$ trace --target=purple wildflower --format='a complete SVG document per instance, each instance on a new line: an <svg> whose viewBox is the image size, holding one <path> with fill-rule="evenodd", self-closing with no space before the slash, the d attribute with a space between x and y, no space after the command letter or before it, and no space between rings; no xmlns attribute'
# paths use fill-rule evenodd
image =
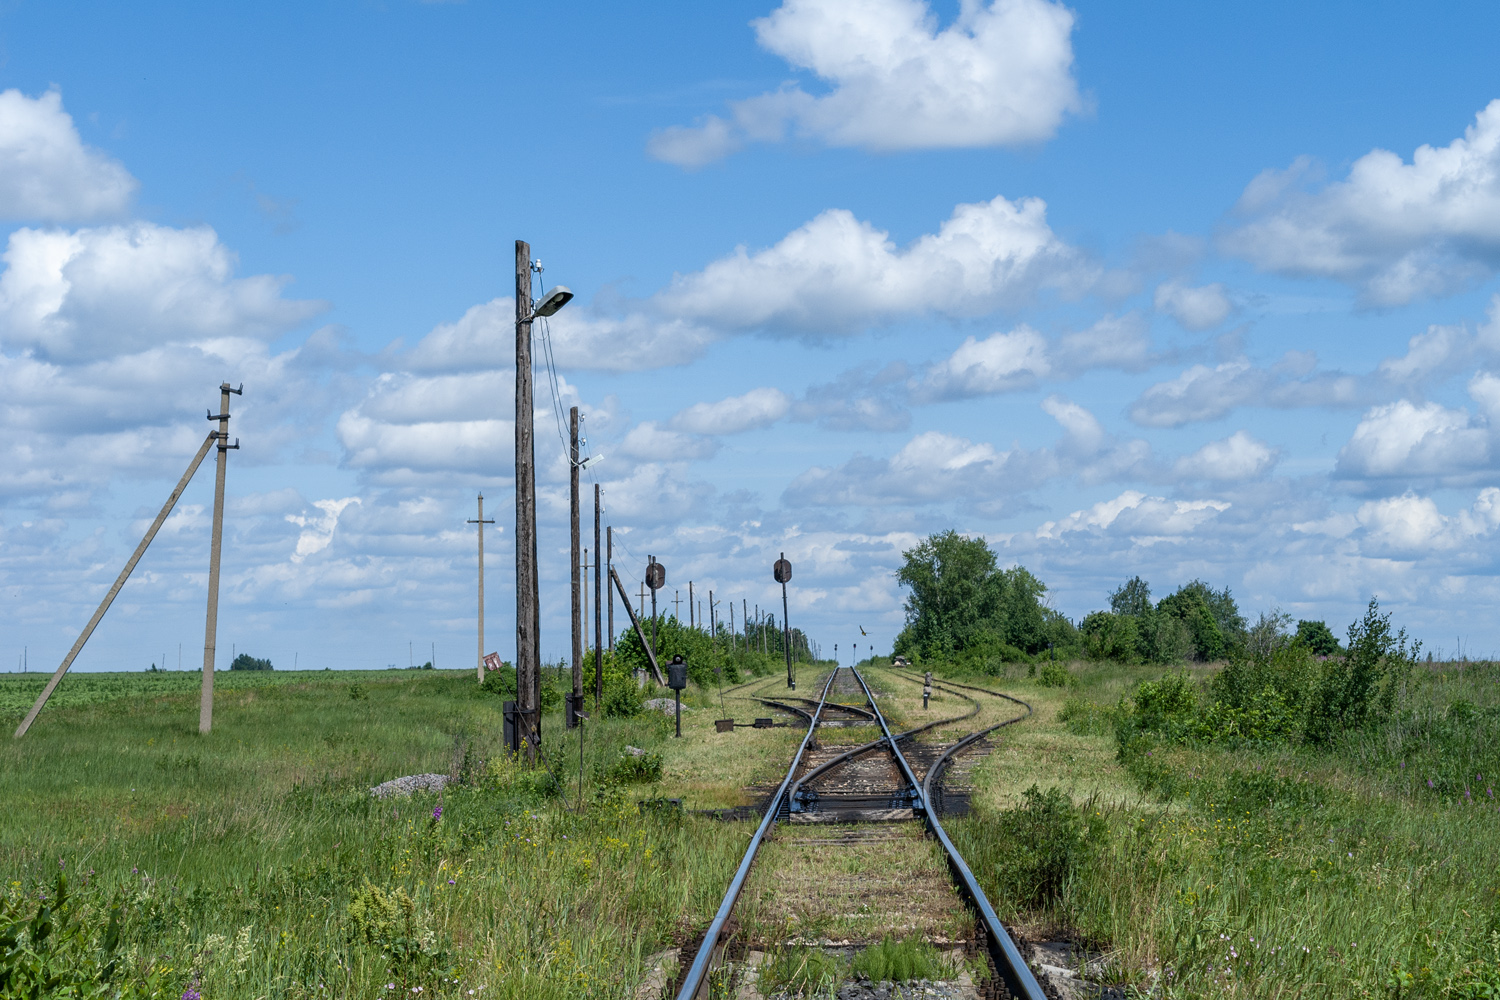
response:
<svg viewBox="0 0 1500 1000"><path fill-rule="evenodd" d="M201 995L199 991L190 986L183 991L182 1000L201 1000Z"/></svg>
<svg viewBox="0 0 1500 1000"><path fill-rule="evenodd" d="M442 806L438 806L433 809L432 818L435 820L439 820L441 817L443 811Z"/></svg>

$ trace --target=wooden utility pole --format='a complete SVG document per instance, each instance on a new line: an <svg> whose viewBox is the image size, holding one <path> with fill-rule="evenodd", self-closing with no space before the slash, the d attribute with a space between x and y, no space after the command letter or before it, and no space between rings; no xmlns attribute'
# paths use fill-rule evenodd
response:
<svg viewBox="0 0 1500 1000"><path fill-rule="evenodd" d="M696 628L695 608L694 597L694 584L691 579L689 582L689 598L690 628Z"/></svg>
<svg viewBox="0 0 1500 1000"><path fill-rule="evenodd" d="M537 556L534 438L533 431L533 378L531 352L532 312L530 247L525 241L515 241L515 299L516 321L515 358L515 429L514 433L516 528L516 633L518 736L526 742L527 761L535 761L541 744L539 699L540 679L539 595Z"/></svg>
<svg viewBox="0 0 1500 1000"><path fill-rule="evenodd" d="M608 633L609 652L614 653L614 640L615 632L613 622L614 611L613 604L615 590L607 587L609 595L608 600ZM607 542L606 557L606 573L613 573L612 564L612 526L607 526L606 531Z"/></svg>
<svg viewBox="0 0 1500 1000"><path fill-rule="evenodd" d="M571 592L572 690L576 705L582 700L583 644L581 558L580 516L579 421L579 408L573 405L570 409L570 440L569 444Z"/></svg>
<svg viewBox="0 0 1500 1000"><path fill-rule="evenodd" d="M602 698L602 616L601 612L602 564L600 544L601 537L601 485L595 482L594 491L594 598L595 620L594 650L595 672L595 710L599 711Z"/></svg>
<svg viewBox="0 0 1500 1000"><path fill-rule="evenodd" d="M231 448L238 449L238 440L232 447L228 443L229 404L230 394L242 394L243 386L236 390L226 382L221 384L221 405L219 415L209 417L218 421L218 456L217 460L206 617L204 660L200 701L200 734L210 733L212 724L215 652L223 522L223 511L227 466L227 453Z"/></svg>
<svg viewBox="0 0 1500 1000"><path fill-rule="evenodd" d="M731 599L729 603L730 617L730 623L729 636L731 640L731 652L736 651L736 635L734 618L733 613L733 604Z"/></svg>
<svg viewBox="0 0 1500 1000"><path fill-rule="evenodd" d="M178 501L213 444L218 440L218 432L211 430L152 524L108 592L58 668L47 683L34 704L14 733L18 739L26 733L128 579L139 561ZM23 672L30 669L24 652L23 653Z"/></svg>
<svg viewBox="0 0 1500 1000"><path fill-rule="evenodd" d="M479 683L483 684L485 671L484 664L484 619L485 609L484 588L485 576L484 553L484 525L495 523L493 519L487 520L483 518L483 493L478 494L478 519L469 519L467 523L478 524L478 630L477 679Z"/></svg>

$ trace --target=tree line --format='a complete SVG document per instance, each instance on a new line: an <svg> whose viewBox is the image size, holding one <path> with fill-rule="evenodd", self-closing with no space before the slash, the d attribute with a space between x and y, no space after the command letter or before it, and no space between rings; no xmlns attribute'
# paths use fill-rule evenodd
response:
<svg viewBox="0 0 1500 1000"><path fill-rule="evenodd" d="M1109 609L1090 612L1077 624L1046 604L1047 585L1021 565L1003 569L985 539L950 530L931 535L906 552L896 578L910 592L905 603L906 625L895 641L893 654L929 660L946 659L984 663L1034 660L1043 656L1158 664L1225 659L1245 650L1256 637L1227 586L1218 589L1196 578L1154 602L1149 583L1137 574L1111 593ZM1300 620L1295 637L1312 655L1325 656L1340 652L1340 645L1325 622Z"/></svg>

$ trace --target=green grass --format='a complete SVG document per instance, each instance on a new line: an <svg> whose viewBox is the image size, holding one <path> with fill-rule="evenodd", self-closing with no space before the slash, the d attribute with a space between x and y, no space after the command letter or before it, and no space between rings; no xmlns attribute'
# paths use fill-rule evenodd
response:
<svg viewBox="0 0 1500 1000"><path fill-rule="evenodd" d="M1120 698L1162 669L1072 665L1078 687L1046 690L1031 679L1003 682L1003 688L1038 705L1036 725L1010 736L981 768L975 815L948 824L1003 917L1038 933L1074 932L1107 953L1115 978L1172 997L1491 997L1500 995L1500 804L1490 794L1492 776L1500 776L1495 725L1500 672L1492 665L1436 664L1419 672L1403 715L1383 727L1352 733L1326 749L1286 743L1160 745L1122 761L1116 757L1113 724ZM1029 758L1037 782L1069 792L1079 824L1093 824L1085 849L1051 872L1066 872L1041 899L1016 901L1016 872L1035 864L1036 844L1018 842L1015 831L1027 828L1017 768ZM1076 766L1077 760L1093 760L1093 773Z"/></svg>
<svg viewBox="0 0 1500 1000"><path fill-rule="evenodd" d="M670 724L661 715L592 722L584 734L584 812L577 813L578 743L554 713L543 721L555 774L514 765L499 749L501 699L478 690L467 670L221 674L212 735L197 734L197 675L146 674L70 677L27 736L0 749L0 869L11 917L29 915L65 869L89 934L100 935L111 903L123 905L120 982L142 995L178 997L195 982L206 997L380 997L421 985L424 996L621 997L642 974L641 957L706 924L742 851L748 828L635 805L661 786L638 772L625 784L616 769L627 743L664 756ZM394 776L431 771L466 774L472 783L408 800L373 801L366 788ZM11 680L18 704L27 703L25 684Z"/></svg>
<svg viewBox="0 0 1500 1000"><path fill-rule="evenodd" d="M855 956L852 965L853 971L877 983L883 981L902 982L939 978L945 970L940 956L933 946L923 941L910 939L898 940L892 937L887 937L877 944L866 948Z"/></svg>

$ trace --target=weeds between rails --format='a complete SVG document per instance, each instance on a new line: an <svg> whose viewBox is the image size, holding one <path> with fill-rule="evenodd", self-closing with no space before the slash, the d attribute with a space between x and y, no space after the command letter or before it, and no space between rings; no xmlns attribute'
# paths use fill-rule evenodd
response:
<svg viewBox="0 0 1500 1000"><path fill-rule="evenodd" d="M797 804L793 797L800 788L882 746L888 750L899 770L915 815L924 817L928 829L938 841L960 891L974 910L989 962L991 982L1002 981L1010 994L1040 1000L1042 991L968 868L927 802L934 778L957 749L974 744L981 735L1024 718L1024 714L972 734L940 757L920 784L897 741L927 730L971 716L980 709L977 700L947 688L975 705L967 715L939 720L898 736L893 734L859 670L850 668L883 735L881 739L845 752L795 780L828 702L828 694L841 668L830 674L814 710L811 714L789 705L777 706L809 717L808 730L777 793L773 795L716 915L676 983L678 1000L692 1000L709 978L710 967L728 948L723 934L754 862L777 816ZM804 954L796 975L805 983L810 982L809 964L817 965L816 975L827 976L827 960ZM778 970L784 959L772 957L768 975L781 979ZM885 941L880 948L897 948L894 942ZM985 992L995 993L993 984ZM899 790L886 790L888 796Z"/></svg>

